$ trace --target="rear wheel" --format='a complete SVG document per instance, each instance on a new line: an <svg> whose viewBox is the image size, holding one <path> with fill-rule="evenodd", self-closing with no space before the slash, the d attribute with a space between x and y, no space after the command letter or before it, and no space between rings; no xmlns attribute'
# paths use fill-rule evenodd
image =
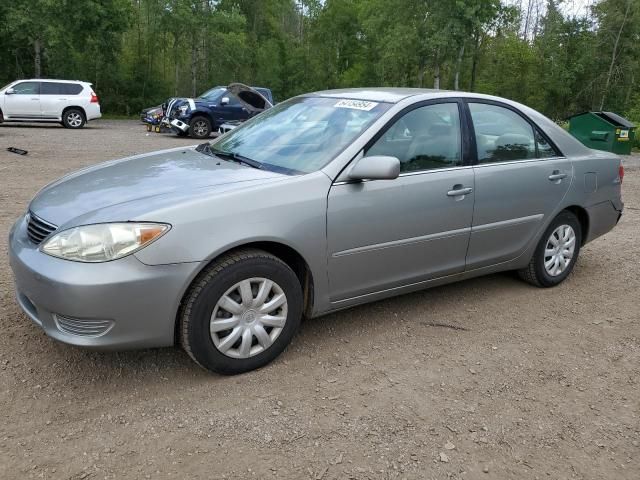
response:
<svg viewBox="0 0 640 480"><path fill-rule="evenodd" d="M76 129L81 128L85 125L86 121L84 114L80 109L71 108L71 109L66 110L63 114L62 122L64 127L67 128Z"/></svg>
<svg viewBox="0 0 640 480"><path fill-rule="evenodd" d="M197 279L186 296L181 316L180 336L182 345L192 359L205 368L221 374L238 374L264 366L278 356L290 342L300 323L302 312L303 297L300 282L291 268L275 256L257 249L246 249L227 254L206 269Z"/></svg>
<svg viewBox="0 0 640 480"><path fill-rule="evenodd" d="M195 138L209 138L211 131L211 123L206 117L200 116L195 116L190 122L189 134Z"/></svg>
<svg viewBox="0 0 640 480"><path fill-rule="evenodd" d="M576 216L568 211L563 211L552 221L542 237L528 266L518 272L521 278L531 284L540 287L552 287L558 285L567 278L573 269L578 257L582 241L581 225Z"/></svg>

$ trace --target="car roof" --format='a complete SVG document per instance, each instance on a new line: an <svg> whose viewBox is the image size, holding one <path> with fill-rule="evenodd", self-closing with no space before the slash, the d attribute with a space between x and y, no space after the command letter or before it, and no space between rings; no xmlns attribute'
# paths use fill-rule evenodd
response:
<svg viewBox="0 0 640 480"><path fill-rule="evenodd" d="M308 96L316 96L334 98L339 98L390 103L396 103L408 97L424 94L433 93L442 93L444 90L437 90L414 88L383 87L377 88L366 88L353 88L329 90L319 91L308 94Z"/></svg>
<svg viewBox="0 0 640 480"><path fill-rule="evenodd" d="M80 83L92 85L90 84L92 83L79 80L65 80L61 79L41 78L33 78L29 79L24 79L16 80L15 82L29 81L36 82L49 82L70 83Z"/></svg>
<svg viewBox="0 0 640 480"><path fill-rule="evenodd" d="M332 98L348 99L390 103L397 103L407 98L415 96L420 96L425 100L438 98L459 97L492 100L513 105L517 105L516 103L508 99L490 95L460 91L416 88L376 87L355 88L341 89L319 91L307 94L302 96L314 96Z"/></svg>
<svg viewBox="0 0 640 480"><path fill-rule="evenodd" d="M594 153L554 122L540 113L527 106L505 98L489 95L469 92L414 88L364 87L357 88L318 91L301 96L360 100L365 101L391 103L396 104L412 97L419 97L419 101L435 99L462 98L473 100L483 100L512 107L523 114L536 125L549 135L563 154L572 156L593 154Z"/></svg>

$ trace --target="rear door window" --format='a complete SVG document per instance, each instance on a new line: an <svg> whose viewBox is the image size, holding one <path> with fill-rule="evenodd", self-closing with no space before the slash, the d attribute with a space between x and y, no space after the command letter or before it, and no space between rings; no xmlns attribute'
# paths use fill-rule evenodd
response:
<svg viewBox="0 0 640 480"><path fill-rule="evenodd" d="M61 88L62 84L57 83L53 82L41 82L41 95L58 95L63 93Z"/></svg>
<svg viewBox="0 0 640 480"><path fill-rule="evenodd" d="M531 159L536 158L536 144L533 127L517 113L509 109L495 105L479 103L469 103L469 108L474 126L476 141L478 161L481 164L507 161Z"/></svg>
<svg viewBox="0 0 640 480"><path fill-rule="evenodd" d="M490 104L478 103L468 103L474 127L477 150L478 162L481 164L508 161L558 157L563 156L545 137L539 130L514 111L505 107Z"/></svg>
<svg viewBox="0 0 640 480"><path fill-rule="evenodd" d="M536 139L538 155L538 158L550 158L557 157L561 156L560 152L553 147L542 135L539 131L536 131Z"/></svg>

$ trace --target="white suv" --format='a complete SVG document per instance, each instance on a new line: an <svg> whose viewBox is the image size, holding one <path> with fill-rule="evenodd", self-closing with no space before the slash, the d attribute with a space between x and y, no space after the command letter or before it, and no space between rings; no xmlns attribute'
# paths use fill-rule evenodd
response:
<svg viewBox="0 0 640 480"><path fill-rule="evenodd" d="M17 80L0 89L0 121L21 122L50 122L61 123L67 128L82 128L87 121L101 117L99 101L89 82L46 79Z"/></svg>

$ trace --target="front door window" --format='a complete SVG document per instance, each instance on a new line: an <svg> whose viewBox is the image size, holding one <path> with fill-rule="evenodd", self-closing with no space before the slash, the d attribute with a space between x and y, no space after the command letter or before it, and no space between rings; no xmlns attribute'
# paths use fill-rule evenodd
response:
<svg viewBox="0 0 640 480"><path fill-rule="evenodd" d="M366 152L366 156L381 155L387 155L397 157L401 164L401 172L421 171L458 166L462 165L460 122L458 103L442 103L420 107L412 110L398 119Z"/></svg>

